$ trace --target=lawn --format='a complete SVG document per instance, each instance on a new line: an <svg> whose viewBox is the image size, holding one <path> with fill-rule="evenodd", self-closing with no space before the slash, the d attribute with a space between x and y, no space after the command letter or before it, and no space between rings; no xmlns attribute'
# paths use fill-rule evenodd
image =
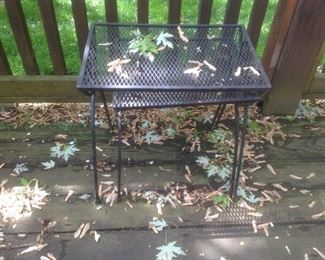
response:
<svg viewBox="0 0 325 260"><path fill-rule="evenodd" d="M71 2L67 0L56 0L54 2L61 40L69 74L77 74L79 70L80 62L73 18L71 10ZM53 70L40 15L36 0L21 0L32 42L41 73L45 75L53 74ZM24 72L22 62L17 49L8 19L4 3L0 0L0 40L3 44L9 60L10 65L14 74L23 76ZM168 15L168 0L150 0L149 13L149 23L166 23ZM270 0L257 49L258 56L261 56L264 49L278 0ZM120 22L136 22L136 0L120 0L118 3L118 13ZM86 3L89 23L96 21L105 21L105 15L104 0L86 0ZM195 0L185 0L182 2L181 23L196 23L199 1ZM214 0L211 23L222 23L226 7L227 0ZM254 1L244 0L242 6L239 19L239 23L247 26L253 2Z"/></svg>

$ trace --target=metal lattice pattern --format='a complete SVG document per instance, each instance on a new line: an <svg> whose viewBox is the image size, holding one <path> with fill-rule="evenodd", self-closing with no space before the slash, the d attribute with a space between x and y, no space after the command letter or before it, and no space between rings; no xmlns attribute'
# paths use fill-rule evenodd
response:
<svg viewBox="0 0 325 260"><path fill-rule="evenodd" d="M189 92L173 91L142 91L140 92L134 91L132 92L113 92L113 107L118 109L127 108L135 108L139 107L143 108L156 107L168 107L179 106L194 105L207 104L228 103L232 103L241 100L242 102L247 101L256 101L260 99L260 95L254 91L248 92L243 91L213 92L209 91L205 92L201 92L193 91Z"/></svg>
<svg viewBox="0 0 325 260"><path fill-rule="evenodd" d="M85 90L103 89L110 90L118 89L135 90L171 89L178 90L236 90L246 89L255 90L265 90L271 88L266 75L255 54L245 30L241 26L229 25L182 26L181 30L188 39L188 43L182 40L176 25L160 26L142 25L95 24L92 29L87 43L86 50L78 83L78 88ZM168 32L174 36L169 39L174 48L166 48L154 55L155 59L152 63L148 58L129 52L129 43L134 37L134 32L138 30L144 35L158 36L162 32ZM130 59L131 61L121 66L121 71L108 72L107 64L117 59ZM207 62L213 66L215 70L203 64L197 77L183 72L196 66L191 61L203 63Z"/></svg>

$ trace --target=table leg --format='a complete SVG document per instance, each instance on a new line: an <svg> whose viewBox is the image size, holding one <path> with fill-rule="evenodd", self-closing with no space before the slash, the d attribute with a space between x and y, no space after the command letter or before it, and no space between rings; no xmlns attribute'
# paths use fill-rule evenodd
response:
<svg viewBox="0 0 325 260"><path fill-rule="evenodd" d="M245 140L247 131L248 117L248 106L246 103L244 106L244 118L241 133L241 139L239 151L238 161L237 165L236 174L234 181L234 186L232 190L233 199L234 198L236 198L237 194L237 190L239 182L240 173L242 164L244 147L245 147Z"/></svg>
<svg viewBox="0 0 325 260"><path fill-rule="evenodd" d="M111 131L112 129L113 131L113 127L112 122L110 116L109 110L107 105L107 101L105 96L104 91L101 90L100 92L104 106L105 110L108 123Z"/></svg>
<svg viewBox="0 0 325 260"><path fill-rule="evenodd" d="M118 136L118 159L117 163L118 179L118 199L120 202L121 196L121 158L122 160L121 155L122 136L121 127L121 112L119 109L117 112L117 117L116 115L117 120Z"/></svg>
<svg viewBox="0 0 325 260"><path fill-rule="evenodd" d="M233 162L233 166L231 180L231 187L230 189L231 197L235 197L234 196L233 192L235 183L237 167L238 165L238 159L237 161L239 142L239 105L237 104L235 104L235 125L234 136L234 140L235 144L234 145Z"/></svg>
<svg viewBox="0 0 325 260"><path fill-rule="evenodd" d="M226 107L226 104L220 104L217 109L214 115L214 117L212 121L212 125L211 123L212 127L210 128L213 128L215 124L218 125L221 119L223 114Z"/></svg>
<svg viewBox="0 0 325 260"><path fill-rule="evenodd" d="M95 92L92 92L90 98L90 107L91 123L91 127L92 147L92 162L93 168L94 182L95 194L95 198L96 204L102 203L101 202L98 192L98 182L97 165L96 146L96 135L95 116Z"/></svg>

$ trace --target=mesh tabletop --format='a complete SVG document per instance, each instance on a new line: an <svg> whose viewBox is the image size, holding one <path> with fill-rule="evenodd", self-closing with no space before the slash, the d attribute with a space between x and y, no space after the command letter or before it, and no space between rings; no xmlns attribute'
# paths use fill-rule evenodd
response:
<svg viewBox="0 0 325 260"><path fill-rule="evenodd" d="M256 90L260 93L269 89L270 84L261 65L256 56L255 52L244 28L238 25L183 25L179 27L175 25L146 25L94 24L90 31L85 50L80 73L77 84L78 89L86 91L100 90L123 91L141 90L146 91L154 90L161 91L169 90L184 91L190 90L197 91L211 91ZM161 42L157 52L155 49L151 57L132 52L130 48L130 42L140 35L157 45L157 39L161 33L171 35L167 38L171 46L164 48ZM118 66L109 66L107 65L115 62Z"/></svg>

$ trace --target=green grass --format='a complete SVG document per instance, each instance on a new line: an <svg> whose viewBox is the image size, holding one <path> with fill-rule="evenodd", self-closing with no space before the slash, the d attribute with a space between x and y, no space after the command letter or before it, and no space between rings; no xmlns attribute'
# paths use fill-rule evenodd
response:
<svg viewBox="0 0 325 260"><path fill-rule="evenodd" d="M71 8L71 1L67 0L55 0L54 3L62 45L68 71L68 74L77 74L79 70L80 62L79 54L74 25ZM41 19L37 3L37 0L21 0L33 46L41 74L47 75L54 74ZM0 40L4 46L13 74L17 75L21 75L25 74L23 68L21 59L19 55L9 23L4 4L0 0ZM149 13L149 23L166 23L168 15L168 0L150 0ZM119 21L123 23L129 22L130 23L137 22L136 4L136 0L118 0L118 11ZM258 55L261 56L265 46L277 3L278 0L270 0L257 48ZM105 15L104 0L86 0L88 19L89 24L96 21L105 21ZM183 0L182 4L181 19L182 23L196 23L198 12L198 0ZM225 12L227 0L214 0L211 21L212 24L222 23ZM247 26L248 23L253 1L249 0L243 0L242 6L239 19L239 23Z"/></svg>

